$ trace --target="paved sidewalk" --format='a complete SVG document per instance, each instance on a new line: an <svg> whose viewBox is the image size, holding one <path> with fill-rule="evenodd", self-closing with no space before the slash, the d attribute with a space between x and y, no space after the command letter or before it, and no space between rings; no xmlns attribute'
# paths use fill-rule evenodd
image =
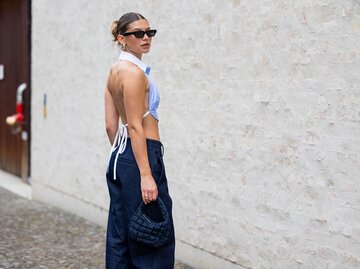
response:
<svg viewBox="0 0 360 269"><path fill-rule="evenodd" d="M36 201L33 201L22 198L4 189L0 188L0 269L14 268L19 269L95 269L104 268L105 229L89 222L79 217ZM176 263L175 269L191 269L191 268L179 263Z"/></svg>

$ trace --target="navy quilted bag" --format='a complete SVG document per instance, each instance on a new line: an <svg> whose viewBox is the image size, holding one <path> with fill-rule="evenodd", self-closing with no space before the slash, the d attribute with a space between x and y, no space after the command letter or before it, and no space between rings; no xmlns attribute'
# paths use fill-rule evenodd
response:
<svg viewBox="0 0 360 269"><path fill-rule="evenodd" d="M155 221L145 213L145 209L146 205L142 202L136 211L131 218L129 224L129 237L133 240L151 247L159 247L163 245L166 241L168 237L169 233L169 215L165 206L159 196L156 201L154 201L159 208L161 212L161 220Z"/></svg>

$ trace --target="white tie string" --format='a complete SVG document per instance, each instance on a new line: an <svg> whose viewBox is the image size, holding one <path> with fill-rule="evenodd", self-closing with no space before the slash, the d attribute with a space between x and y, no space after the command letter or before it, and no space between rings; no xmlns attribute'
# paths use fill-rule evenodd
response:
<svg viewBox="0 0 360 269"><path fill-rule="evenodd" d="M121 124L121 137L119 149L119 153L121 154L125 151L127 143L128 133L127 128L126 128L128 124L125 125Z"/></svg>
<svg viewBox="0 0 360 269"><path fill-rule="evenodd" d="M110 161L112 154L115 151L117 146L118 146L117 152L116 155L114 162L114 167L113 165L114 170L113 175L113 179L115 180L117 179L116 174L116 166L119 155L123 153L125 151L127 144L128 135L128 131L127 128L128 124L124 124L120 123L120 125L116 134L110 153L109 161ZM147 111L143 116L143 118L150 114L150 111Z"/></svg>
<svg viewBox="0 0 360 269"><path fill-rule="evenodd" d="M115 137L114 143L112 147L110 157L118 145L118 148L115 159L114 164L113 171L114 169L113 178L115 180L117 179L116 174L116 166L119 155L120 154L121 154L125 151L127 143L128 134L127 129L127 124L120 124L119 128Z"/></svg>

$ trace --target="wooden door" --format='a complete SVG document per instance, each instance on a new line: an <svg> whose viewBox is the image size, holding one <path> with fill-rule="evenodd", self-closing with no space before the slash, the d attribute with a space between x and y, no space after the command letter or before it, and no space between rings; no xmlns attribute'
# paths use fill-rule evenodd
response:
<svg viewBox="0 0 360 269"><path fill-rule="evenodd" d="M28 168L29 166L29 156L30 112L30 15L30 0L0 0L0 169L4 170L24 178L24 170L27 178L29 174ZM15 114L16 94L17 88L21 83L26 83L27 87L23 94L25 122L22 128L23 131L13 135L9 126L5 121L7 116ZM3 68L3 77L1 76L2 70Z"/></svg>

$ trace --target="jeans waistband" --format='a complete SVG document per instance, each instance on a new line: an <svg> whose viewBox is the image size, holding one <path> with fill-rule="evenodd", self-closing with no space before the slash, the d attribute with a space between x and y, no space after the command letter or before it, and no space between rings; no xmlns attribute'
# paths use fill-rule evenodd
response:
<svg viewBox="0 0 360 269"><path fill-rule="evenodd" d="M161 152L162 157L164 154L164 147L162 143L160 141L148 138L146 138L147 149L152 151L156 151ZM127 144L128 142L130 147L131 145L131 138L127 138Z"/></svg>
<svg viewBox="0 0 360 269"><path fill-rule="evenodd" d="M127 135L127 129L125 125L122 125L121 129L118 130L111 149L109 159L109 163L112 155L115 151L116 152L115 156L114 165L113 179L115 180L117 179L116 170L117 161L120 155L124 153L126 156L126 152L131 152L131 155L133 155L132 151L131 140ZM153 139L146 138L147 150L148 152L152 152L160 154L161 154L162 157L164 154L164 148L161 142Z"/></svg>

